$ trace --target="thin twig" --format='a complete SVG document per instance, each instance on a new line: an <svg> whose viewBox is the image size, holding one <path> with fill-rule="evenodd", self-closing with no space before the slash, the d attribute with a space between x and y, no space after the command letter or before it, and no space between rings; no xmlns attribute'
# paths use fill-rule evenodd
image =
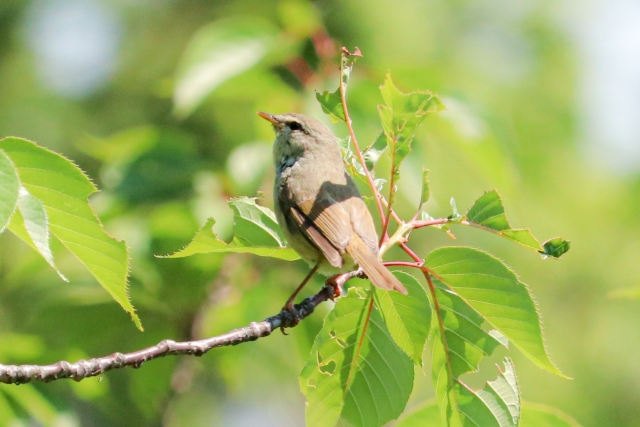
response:
<svg viewBox="0 0 640 427"><path fill-rule="evenodd" d="M0 365L0 383L13 384L21 384L33 381L42 382L47 382L59 379L69 378L78 381L89 377L101 375L108 371L128 367L139 368L144 362L169 355L190 355L201 356L213 348L236 345L268 336L275 330L281 327L291 328L295 326L303 319L310 315L319 304L333 297L335 289L330 285L326 285L316 294L305 299L288 311L284 310L274 316L268 318L261 322L253 322L248 326L230 331L224 334L196 341L177 342L170 340L164 340L156 345L130 353L116 353L103 357L80 361L73 363L62 361L49 365Z"/></svg>
<svg viewBox="0 0 640 427"><path fill-rule="evenodd" d="M342 105L344 112L345 120L354 148L364 172L375 199L378 211L381 219L381 223L384 224L386 220L383 208L380 199L381 195L377 189L368 169L362 153L359 147L352 124L347 105L346 96L346 91L343 79L341 74L339 87L340 91ZM343 55L350 55L349 51L343 47ZM382 237L385 241L387 236L385 232Z"/></svg>

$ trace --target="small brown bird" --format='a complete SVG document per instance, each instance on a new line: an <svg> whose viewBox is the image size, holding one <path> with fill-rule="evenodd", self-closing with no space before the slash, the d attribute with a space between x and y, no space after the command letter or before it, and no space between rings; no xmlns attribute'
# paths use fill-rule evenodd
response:
<svg viewBox="0 0 640 427"><path fill-rule="evenodd" d="M290 309L297 294L316 271L326 275L330 275L354 270L356 266L361 268L374 285L382 289L398 291L407 295L407 290L378 259L378 238L372 217L355 184L345 169L337 139L325 125L310 117L295 113L276 115L260 112L260 116L273 124L276 135L273 151L276 174L274 189L274 204L277 219L289 243L305 261L314 267L285 305L285 309Z"/></svg>

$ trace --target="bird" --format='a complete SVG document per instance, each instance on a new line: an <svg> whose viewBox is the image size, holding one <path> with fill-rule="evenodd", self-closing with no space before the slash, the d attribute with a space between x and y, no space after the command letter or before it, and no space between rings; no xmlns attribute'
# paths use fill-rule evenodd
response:
<svg viewBox="0 0 640 427"><path fill-rule="evenodd" d="M296 296L316 272L328 276L354 271L363 271L374 286L407 294L407 290L402 284L382 263L379 258L378 238L373 219L353 180L346 171L337 138L327 126L312 117L297 113L288 113L277 115L259 111L259 116L271 123L276 134L273 150L273 159L276 172L274 186L274 208L277 220L289 245L313 268L287 301L283 309L291 309ZM341 292L335 284L336 296Z"/></svg>

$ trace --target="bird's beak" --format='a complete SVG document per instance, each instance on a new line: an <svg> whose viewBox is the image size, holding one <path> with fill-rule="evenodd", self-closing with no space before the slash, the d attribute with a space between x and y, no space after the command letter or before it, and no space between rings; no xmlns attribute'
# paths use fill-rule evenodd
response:
<svg viewBox="0 0 640 427"><path fill-rule="evenodd" d="M280 129L282 126L281 122L273 115L265 112L258 112L257 114L262 118L272 123L272 124L276 129Z"/></svg>

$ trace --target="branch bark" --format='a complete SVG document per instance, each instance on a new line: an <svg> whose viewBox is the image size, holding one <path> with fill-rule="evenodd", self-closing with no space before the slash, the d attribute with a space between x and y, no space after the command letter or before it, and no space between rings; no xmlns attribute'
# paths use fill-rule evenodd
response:
<svg viewBox="0 0 640 427"><path fill-rule="evenodd" d="M218 336L195 341L177 342L170 340L164 340L156 345L130 353L114 353L108 356L86 360L81 360L74 363L63 361L48 365L0 365L0 383L13 384L21 384L33 381L44 382L67 378L79 381L89 377L101 375L107 371L129 367L138 368L147 361L170 355L190 355L201 356L213 348L236 345L255 340L268 336L275 330L279 328L291 328L295 326L303 319L312 314L318 305L334 296L335 288L331 285L326 285L316 294L305 299L299 304L295 304L291 310L283 310L276 315L268 318L261 322L253 322L249 325Z"/></svg>

